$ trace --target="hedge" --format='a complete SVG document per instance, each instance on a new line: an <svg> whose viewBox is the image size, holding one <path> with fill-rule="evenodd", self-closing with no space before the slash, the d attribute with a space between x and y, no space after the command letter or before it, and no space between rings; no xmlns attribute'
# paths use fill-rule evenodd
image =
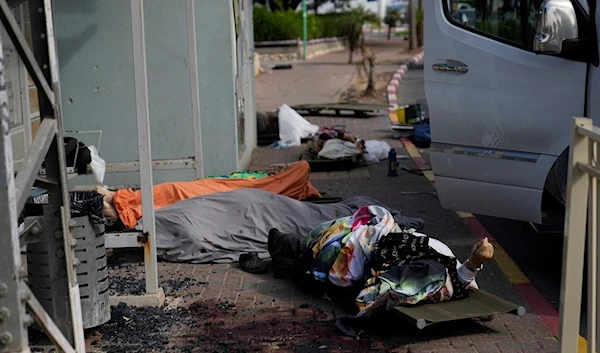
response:
<svg viewBox="0 0 600 353"><path fill-rule="evenodd" d="M254 39L256 42L265 41L290 40L302 37L303 33L302 16L302 12L286 11L280 11L270 12L264 7L258 6L253 8ZM341 31L336 24L339 14L328 14L326 15L307 15L307 21L308 39L335 37L341 36Z"/></svg>

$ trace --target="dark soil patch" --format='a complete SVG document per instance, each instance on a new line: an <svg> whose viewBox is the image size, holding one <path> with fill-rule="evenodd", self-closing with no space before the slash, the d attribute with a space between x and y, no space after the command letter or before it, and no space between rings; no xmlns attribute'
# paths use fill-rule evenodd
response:
<svg viewBox="0 0 600 353"><path fill-rule="evenodd" d="M145 280L128 277L116 276L109 276L109 291L110 295L142 295L145 291ZM185 290L191 287L199 286L208 284L207 282L199 281L193 278L187 277L181 279L170 279L162 281L159 284L164 290L165 295L170 296L178 296L184 294Z"/></svg>
<svg viewBox="0 0 600 353"><path fill-rule="evenodd" d="M356 77L350 87L345 91L344 91L340 97L340 102L349 103L380 104L387 105L387 85L393 76L393 72L385 72L381 73L376 73L374 79L375 85L375 89L372 95L363 95L367 85L366 77L362 76Z"/></svg>

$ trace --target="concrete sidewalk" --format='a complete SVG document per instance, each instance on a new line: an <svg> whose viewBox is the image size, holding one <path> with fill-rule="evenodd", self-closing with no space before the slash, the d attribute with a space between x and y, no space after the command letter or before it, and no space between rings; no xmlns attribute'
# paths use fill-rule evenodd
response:
<svg viewBox="0 0 600 353"><path fill-rule="evenodd" d="M257 110L264 111L277 108L283 104L291 105L313 103L327 103L333 101L341 91L350 84L352 78L357 72L356 64L362 59L359 53L354 53L353 64L348 64L348 51L339 51L305 61L297 61L285 62L293 65L291 70L278 70L268 71L256 77L255 84ZM390 40L373 40L368 43L376 56L376 72L393 72L403 62L411 56L406 51L406 43L397 38ZM277 62L282 65L284 62Z"/></svg>
<svg viewBox="0 0 600 353"><path fill-rule="evenodd" d="M394 317L383 315L370 332L358 340L343 336L334 325L334 319L348 314L348 303L325 293L301 287L291 281L274 279L272 274L254 275L241 271L236 264L193 265L160 262L159 268L161 286L173 287L173 283L185 282L185 286L167 290L166 318L159 319L171 326L167 334L156 329L144 333L146 340L137 346L134 335L128 336L128 329L144 319L128 317L115 340L107 342L111 336L101 331L88 333L88 351L140 351L235 352L438 352L552 352L557 344L538 316L530 314L520 318L512 315L502 315L490 322L466 321L441 324L422 330L404 324ZM388 206L402 211L408 216L424 218L426 234L447 243L460 259L465 259L476 238L456 214L441 208L436 197L429 193L435 190L424 177L400 170L400 177L387 177L387 162L347 172L313 173L314 185L329 196L349 197L363 195L374 197ZM292 70L260 75L256 84L258 110L272 109L284 104L326 102L348 83L356 68L346 64L348 53L335 53L303 63L295 63ZM310 118L311 122L320 125L342 124L362 138L384 140L397 149L399 155L406 155L401 142L392 138L387 117L365 119L347 118ZM482 289L522 305L526 304L495 264L489 263L477 278ZM261 169L271 163L296 161L302 149L289 149L258 148L250 169ZM111 279L143 275L143 263L127 254L125 259L113 261L110 267ZM398 49L391 40L390 45L380 44L381 51L377 56L382 60L402 60ZM400 167L416 168L411 159L400 159ZM395 65L378 65L378 70L396 71ZM420 192L425 194L402 195L401 191Z"/></svg>

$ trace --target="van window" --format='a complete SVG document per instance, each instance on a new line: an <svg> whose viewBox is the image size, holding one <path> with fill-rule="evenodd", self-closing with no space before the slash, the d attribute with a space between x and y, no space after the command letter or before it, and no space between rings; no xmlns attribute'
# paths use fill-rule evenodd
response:
<svg viewBox="0 0 600 353"><path fill-rule="evenodd" d="M445 4L446 15L450 21L456 25L488 37L529 50L533 48L533 39L535 34L537 13L543 0L442 0Z"/></svg>

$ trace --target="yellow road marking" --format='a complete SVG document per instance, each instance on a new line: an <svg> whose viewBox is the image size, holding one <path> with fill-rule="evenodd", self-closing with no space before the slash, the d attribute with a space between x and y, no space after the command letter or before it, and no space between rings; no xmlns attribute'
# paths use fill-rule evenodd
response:
<svg viewBox="0 0 600 353"><path fill-rule="evenodd" d="M456 211L457 215L461 218L465 219L466 218L475 218L475 217L472 213L460 211Z"/></svg>
<svg viewBox="0 0 600 353"><path fill-rule="evenodd" d="M434 181L434 175L432 171L430 170L423 170L422 172L423 174L430 183L433 183Z"/></svg>
<svg viewBox="0 0 600 353"><path fill-rule="evenodd" d="M494 242L494 259L509 281L511 283L514 285L519 284L530 284L531 282L529 279L517 265L500 244Z"/></svg>

